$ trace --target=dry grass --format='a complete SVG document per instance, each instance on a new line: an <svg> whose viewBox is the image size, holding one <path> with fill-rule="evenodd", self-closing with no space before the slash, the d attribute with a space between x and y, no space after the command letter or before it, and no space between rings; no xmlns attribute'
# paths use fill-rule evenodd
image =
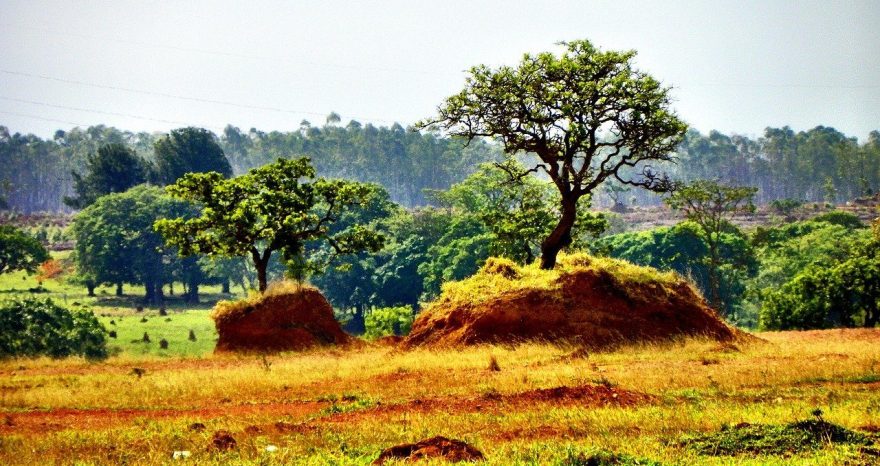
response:
<svg viewBox="0 0 880 466"><path fill-rule="evenodd" d="M670 442L685 434L716 431L725 423L786 423L809 417L812 410L821 407L826 419L855 430L880 424L880 330L849 330L848 331L763 333L766 342L733 347L699 339L660 346L648 345L572 359L572 348L530 344L514 347L486 346L463 350L401 352L381 346L341 351L325 350L267 358L223 356L186 359L114 358L98 365L79 360L20 360L0 362L0 464L29 464L61 462L153 464L167 462L173 450L191 450L193 462L212 464L367 464L386 446L441 435L470 441L487 455L489 464L561 464L571 453L604 449L673 464L841 464L856 453L840 446L792 457L716 458L699 456ZM658 401L629 407L547 402L504 404L504 396L536 389L598 384L652 395ZM214 430L227 429L238 441L239 449L225 454L205 450ZM193 421L208 426L202 433L187 429ZM493 357L502 371L490 370L486 363ZM269 443L280 448L274 453L264 451Z"/></svg>
<svg viewBox="0 0 880 466"><path fill-rule="evenodd" d="M217 321L232 318L238 315L250 306L255 306L268 297L300 293L303 289L313 290L317 289L301 282L289 280L280 280L269 283L265 292L251 291L248 296L242 299L233 301L225 300L217 302L211 314L211 318Z"/></svg>
<svg viewBox="0 0 880 466"><path fill-rule="evenodd" d="M609 274L619 286L619 290L628 290L632 284L643 284L654 283L664 287L672 287L685 281L674 272L662 272L653 268L636 265L626 261L605 257L594 257L585 253L563 254L559 255L557 267L552 270L542 270L537 262L530 265L521 266L507 259L499 258L490 258L477 274L460 281L443 283L440 301L443 306L456 306L462 303L477 304L484 300L504 294L515 294L527 291L541 290L546 291L558 290L564 276L570 274L587 271L595 271Z"/></svg>

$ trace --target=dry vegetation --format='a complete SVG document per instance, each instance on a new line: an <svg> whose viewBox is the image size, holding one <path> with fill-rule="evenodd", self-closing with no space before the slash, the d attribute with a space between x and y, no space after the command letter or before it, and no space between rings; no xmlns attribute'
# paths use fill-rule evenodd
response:
<svg viewBox="0 0 880 466"><path fill-rule="evenodd" d="M527 344L514 347L482 346L464 350L404 351L378 346L262 357L147 358L117 357L96 365L79 360L20 360L0 362L0 464L93 463L157 463L170 461L175 450L192 452L182 463L223 464L369 464L387 447L440 435L469 442L485 454L488 464L576 464L586 454L601 449L669 464L841 464L867 461L855 446L831 446L790 456L718 457L699 455L677 442L682 436L719 431L722 426L743 423L785 424L811 417L812 410L821 408L825 420L868 433L880 426L880 330L837 330L761 334L767 342L733 345L697 340L662 346L627 347L610 353L585 354L572 348ZM216 432L223 430L236 439L236 446L223 452L211 446Z"/></svg>

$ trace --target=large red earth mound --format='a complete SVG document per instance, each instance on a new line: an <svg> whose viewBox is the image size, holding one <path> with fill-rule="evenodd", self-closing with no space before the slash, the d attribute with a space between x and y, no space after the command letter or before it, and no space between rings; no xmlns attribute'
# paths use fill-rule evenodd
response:
<svg viewBox="0 0 880 466"><path fill-rule="evenodd" d="M286 292L268 293L257 301L245 301L219 304L213 315L219 336L215 352L231 351L264 352L292 351L327 345L339 345L349 343L351 339L341 328L334 316L332 307L318 290L310 287L299 287Z"/></svg>
<svg viewBox="0 0 880 466"><path fill-rule="evenodd" d="M427 346L454 346L485 343L514 343L528 341L566 342L598 349L614 347L624 344L668 341L687 336L698 336L727 341L737 338L739 332L725 324L688 283L679 277L617 261L578 255L557 271L543 271L491 259L477 275L447 289L419 315L403 345L407 347Z"/></svg>

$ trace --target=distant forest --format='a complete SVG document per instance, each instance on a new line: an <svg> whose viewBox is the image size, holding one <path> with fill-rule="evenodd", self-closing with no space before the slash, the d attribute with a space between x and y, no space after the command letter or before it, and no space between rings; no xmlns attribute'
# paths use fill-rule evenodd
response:
<svg viewBox="0 0 880 466"><path fill-rule="evenodd" d="M427 191L447 188L471 174L480 163L501 158L500 150L490 142L474 142L468 145L460 140L411 131L397 124L385 128L352 121L343 127L332 114L323 126L316 127L303 120L298 130L288 132L249 130L228 126L217 137L236 175L281 158L308 155L321 176L380 183L389 191L392 200L406 207L429 205L432 200ZM880 132L874 130L863 144L832 128L820 126L808 131L795 132L789 128L767 128L763 136L757 139L711 131L707 136L691 130L680 147L677 165L659 167L678 179L717 179L726 184L759 187L756 199L760 204L786 198L809 202L839 202L876 192L880 186ZM73 194L73 172L84 173L87 156L106 144L125 143L147 160L153 160L153 145L162 133L134 133L100 125L84 129L58 130L51 140L11 132L0 125L0 196L5 198L10 208L23 213L71 211L61 200ZM628 194L628 202L644 205L660 203L653 193L634 191ZM608 205L609 199L598 193L593 204Z"/></svg>

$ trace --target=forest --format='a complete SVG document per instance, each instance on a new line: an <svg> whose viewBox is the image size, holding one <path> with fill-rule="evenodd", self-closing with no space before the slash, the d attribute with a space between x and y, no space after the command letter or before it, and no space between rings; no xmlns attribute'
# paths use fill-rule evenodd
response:
<svg viewBox="0 0 880 466"><path fill-rule="evenodd" d="M382 184L388 191L392 200L408 208L434 204L425 190L446 189L473 172L478 164L498 159L502 151L490 141L476 141L466 145L464 141L424 132L416 132L398 125L377 127L352 121L343 126L332 113L321 127L304 120L297 131L267 133L252 128L246 132L229 125L216 138L236 175L280 158L308 155L321 175ZM796 132L787 127L766 129L764 135L756 139L738 135L727 135L712 131L707 136L691 129L677 151L677 163L657 165L680 179L721 179L730 184L758 187L756 201L763 204L782 199L795 199L804 202L841 202L876 192L880 187L880 132L874 130L863 143L832 128L820 126L809 130ZM73 193L74 183L73 172L83 173L89 155L106 144L124 144L149 162L154 158L153 145L162 134L134 133L104 126L58 130L51 140L11 132L9 128L0 126L0 163L5 169L0 181L10 208L22 213L47 212L72 212L62 201ZM634 189L623 201L643 205L660 205L660 199L649 192ZM596 205L605 205L610 201L604 196L596 196Z"/></svg>

